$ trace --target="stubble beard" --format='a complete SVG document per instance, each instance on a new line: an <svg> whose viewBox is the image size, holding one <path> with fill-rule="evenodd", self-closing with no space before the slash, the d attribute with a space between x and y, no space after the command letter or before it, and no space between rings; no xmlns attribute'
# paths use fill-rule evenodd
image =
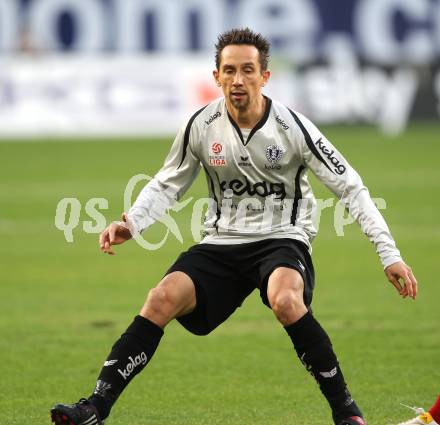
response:
<svg viewBox="0 0 440 425"><path fill-rule="evenodd" d="M250 104L250 100L248 96L245 97L247 98L243 101L238 101L233 98L233 96L230 96L230 99L232 104L237 110L241 112L245 112L248 108Z"/></svg>

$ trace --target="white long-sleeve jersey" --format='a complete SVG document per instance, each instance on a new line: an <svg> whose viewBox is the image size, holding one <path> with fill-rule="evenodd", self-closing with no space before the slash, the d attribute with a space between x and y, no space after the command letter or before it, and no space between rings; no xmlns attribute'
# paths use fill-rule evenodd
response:
<svg viewBox="0 0 440 425"><path fill-rule="evenodd" d="M307 177L308 168L338 197L374 245L384 267L401 260L400 254L384 220L371 198L360 177L341 154L307 118L266 97L266 108L263 116L253 129L247 131L240 129L228 113L224 98L219 98L195 113L177 135L163 166L153 179L143 189L128 213L127 223L132 233L142 232L173 205L174 201L179 200L195 179L200 169L204 169L208 187L210 201L204 224L205 236L200 243L227 244L245 243L270 238L290 238L300 240L309 247L316 234L314 222L316 214L316 201Z"/></svg>

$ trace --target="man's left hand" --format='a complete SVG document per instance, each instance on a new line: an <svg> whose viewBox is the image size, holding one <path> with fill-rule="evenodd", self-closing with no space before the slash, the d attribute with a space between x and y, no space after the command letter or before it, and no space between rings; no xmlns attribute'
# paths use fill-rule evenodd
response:
<svg viewBox="0 0 440 425"><path fill-rule="evenodd" d="M388 279L393 285L399 293L403 298L410 297L415 299L417 294L417 281L410 267L403 262L399 261L387 267L384 271Z"/></svg>

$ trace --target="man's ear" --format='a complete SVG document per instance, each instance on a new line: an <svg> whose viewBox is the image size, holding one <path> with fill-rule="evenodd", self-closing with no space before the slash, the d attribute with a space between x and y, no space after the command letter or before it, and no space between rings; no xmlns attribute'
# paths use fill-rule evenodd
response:
<svg viewBox="0 0 440 425"><path fill-rule="evenodd" d="M213 71L213 76L217 86L220 87L221 87L221 84L219 80L219 73L217 69Z"/></svg>
<svg viewBox="0 0 440 425"><path fill-rule="evenodd" d="M262 74L263 80L261 85L264 86L265 86L270 78L271 74L271 71L269 70L264 70Z"/></svg>

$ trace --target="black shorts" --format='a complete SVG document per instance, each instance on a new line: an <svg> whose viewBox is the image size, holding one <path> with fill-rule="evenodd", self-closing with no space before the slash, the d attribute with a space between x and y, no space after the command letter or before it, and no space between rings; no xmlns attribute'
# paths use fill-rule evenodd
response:
<svg viewBox="0 0 440 425"><path fill-rule="evenodd" d="M281 266L287 267L297 270L302 276L304 283L304 301L307 307L311 305L314 285L314 270L311 258L306 245L298 240L286 239L270 239L249 243L228 245L208 244L198 244L181 254L166 274L176 271L182 271L192 279L196 290L196 307L194 311L177 319L186 329L197 335L205 335L209 333L223 322L242 304L245 299L254 289L259 288L262 301L270 308L267 296L267 289L268 279L273 270Z"/></svg>

